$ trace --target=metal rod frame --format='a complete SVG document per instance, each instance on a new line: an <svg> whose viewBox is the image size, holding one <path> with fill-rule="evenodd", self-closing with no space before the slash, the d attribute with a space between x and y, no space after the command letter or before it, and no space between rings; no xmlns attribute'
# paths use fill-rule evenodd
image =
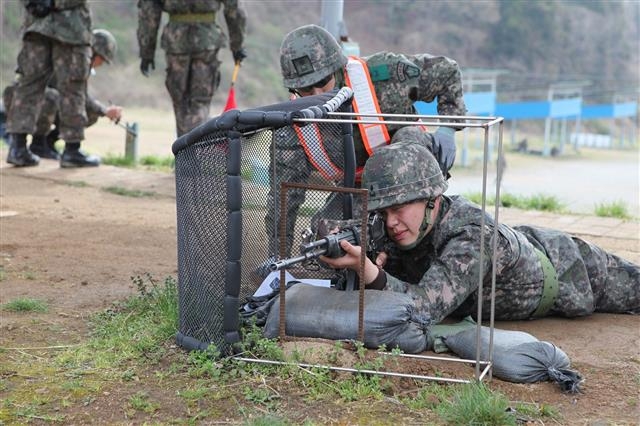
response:
<svg viewBox="0 0 640 426"><path fill-rule="evenodd" d="M451 358L411 354L401 354L381 353L390 355L423 360L434 360L448 362L469 363L475 366L474 378L478 383L487 377L491 378L493 361L495 317L496 259L499 218L500 194L500 179L496 179L493 238L489 326L490 331L488 360L481 360L481 337L483 294L484 289L483 272L485 232L481 232L480 251L480 267L478 281L478 292L476 338L476 359ZM357 116L388 117L403 117L416 119L420 121L397 121L383 120L387 124L434 126L460 128L483 128L484 136L482 180L481 227L484 231L485 223L490 130L498 125L498 147L497 176L502 176L504 166L502 160L504 118L500 117L378 114L336 113L328 113L333 117ZM241 361L277 365L298 366L302 368L317 368L338 371L456 383L471 383L471 380L448 377L439 377L333 366L279 361L242 357L238 354L231 357ZM295 188L348 193L360 195L364 201L361 234L361 241L366 241L366 207L368 191L364 189L359 189L281 182L280 205L281 212L286 211L286 196L288 188ZM361 256L359 291L358 339L364 342L364 285L363 281L364 249ZM303 340L285 334L285 284L280 285L280 341ZM327 119L294 119L295 122L307 123L312 122L380 124L379 120L329 118ZM286 234L286 217L281 217L281 236ZM280 247L281 256L285 255L285 241L281 238ZM280 276L281 284L285 279L285 272L283 268ZM441 121L422 121L422 119L439 120L457 120L453 122ZM470 124L469 120L478 121Z"/></svg>
<svg viewBox="0 0 640 426"><path fill-rule="evenodd" d="M367 229L367 213L368 191L364 189L339 187L297 183L291 182L282 182L280 193L280 248L279 246L281 259L286 257L286 230L287 220L285 212L287 211L287 196L289 189L297 189L313 190L327 192L336 192L350 194L359 196L362 201L362 214L360 218L361 225L360 232L360 241L366 241ZM365 285L364 280L365 250L361 251L359 270L358 272L359 282L358 328L358 341L364 341L364 295ZM294 338L286 335L285 294L286 289L285 274L286 268L281 268L280 273L279 300L280 301L279 322L279 336L281 341L288 340L293 340Z"/></svg>

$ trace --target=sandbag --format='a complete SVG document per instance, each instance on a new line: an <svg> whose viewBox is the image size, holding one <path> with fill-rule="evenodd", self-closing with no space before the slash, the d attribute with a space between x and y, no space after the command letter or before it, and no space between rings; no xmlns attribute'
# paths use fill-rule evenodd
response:
<svg viewBox="0 0 640 426"><path fill-rule="evenodd" d="M286 319L286 334L290 336L320 338L336 340L358 339L358 313L359 291L342 291L331 288L318 287L304 284L297 284L286 290ZM384 344L389 351L397 347L405 353L418 353L426 350L430 320L416 313L410 296L400 293L375 290L365 290L364 303L364 344L366 348L377 349ZM280 301L276 300L269 312L263 332L265 337L271 338L279 336Z"/></svg>
<svg viewBox="0 0 640 426"><path fill-rule="evenodd" d="M503 380L518 383L532 383L549 380L558 383L562 390L571 393L579 392L582 379L581 375L570 369L570 361L567 355L559 348L549 342L539 340L530 334L523 332L494 329L493 372L494 376ZM475 328L442 338L450 350L460 357L466 359L476 359L477 332ZM483 326L481 330L481 359L488 359L490 328Z"/></svg>

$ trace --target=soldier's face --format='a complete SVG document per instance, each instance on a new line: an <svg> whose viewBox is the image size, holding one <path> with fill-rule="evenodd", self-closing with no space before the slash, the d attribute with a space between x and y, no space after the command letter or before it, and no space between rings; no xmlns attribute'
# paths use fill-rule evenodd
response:
<svg viewBox="0 0 640 426"><path fill-rule="evenodd" d="M320 81L311 86L295 89L294 88L294 92L301 97L303 97L321 94L327 92L331 90L335 87L335 79L333 75L328 76Z"/></svg>
<svg viewBox="0 0 640 426"><path fill-rule="evenodd" d="M426 208L426 200L419 200L414 202L399 205L390 207L382 211L389 237L399 246L408 246L416 242L420 234L420 228L422 225Z"/></svg>

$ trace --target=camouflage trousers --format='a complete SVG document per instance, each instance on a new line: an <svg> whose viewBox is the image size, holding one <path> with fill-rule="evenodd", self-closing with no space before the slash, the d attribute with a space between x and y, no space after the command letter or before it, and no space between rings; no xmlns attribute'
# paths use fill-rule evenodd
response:
<svg viewBox="0 0 640 426"><path fill-rule="evenodd" d="M570 317L583 316L596 312L640 314L640 266L636 265L584 240L559 231L529 226L516 226L515 229L523 233L532 244L545 252L556 270L559 284L559 293L549 314Z"/></svg>
<svg viewBox="0 0 640 426"><path fill-rule="evenodd" d="M55 73L60 98L58 107L60 122L60 137L68 142L77 142L84 139L84 129L87 123L85 105L87 80L90 72L91 50L90 46L65 44L35 33L29 33L24 38L22 48L18 56L18 69L20 77L14 91L11 107L7 109L7 132L32 134L36 132L37 122L44 104L47 85Z"/></svg>
<svg viewBox="0 0 640 426"><path fill-rule="evenodd" d="M36 127L33 135L46 135L51 131L53 126L59 124L59 119L58 115L59 111L60 95L59 91L51 87L45 88L45 94L41 109L36 121ZM3 93L3 101L7 110L11 107L15 90L17 83L6 87ZM87 108L86 110L87 122L86 127L89 127L97 122L100 117L98 113Z"/></svg>
<svg viewBox="0 0 640 426"><path fill-rule="evenodd" d="M211 100L220 83L220 72L219 68L221 63L217 58L218 49L205 51L194 54L166 54L167 67L165 85L171 97L177 126L177 137L181 136L206 121L209 117Z"/></svg>

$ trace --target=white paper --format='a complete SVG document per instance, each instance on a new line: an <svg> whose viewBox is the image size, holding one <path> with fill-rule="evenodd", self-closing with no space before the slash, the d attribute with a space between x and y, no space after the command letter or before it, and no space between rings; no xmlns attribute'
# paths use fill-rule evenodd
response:
<svg viewBox="0 0 640 426"><path fill-rule="evenodd" d="M262 296L270 293L279 288L280 276L280 271L273 271L265 278L254 294L254 296ZM326 279L298 279L294 277L287 271L285 271L285 279L288 284L291 281L299 281L306 284L323 287L330 287L331 280Z"/></svg>

